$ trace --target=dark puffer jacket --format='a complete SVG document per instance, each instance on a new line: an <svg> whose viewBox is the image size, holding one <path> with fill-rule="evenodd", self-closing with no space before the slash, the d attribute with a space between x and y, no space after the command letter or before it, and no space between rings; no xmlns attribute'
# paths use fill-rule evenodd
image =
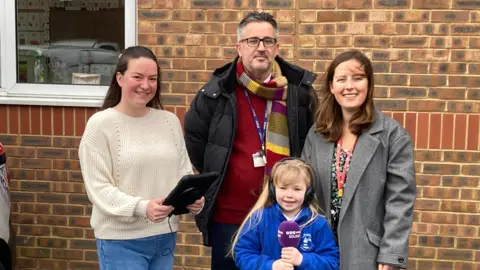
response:
<svg viewBox="0 0 480 270"><path fill-rule="evenodd" d="M215 205L216 197L224 178L236 131L238 117L235 94L237 57L234 61L214 71L211 79L202 88L193 100L184 120L186 146L192 163L199 172L219 172L221 176L210 188L205 195L205 205L201 213L196 216L196 223L203 236L204 245L209 246L208 227ZM316 77L316 74L289 63L277 56L276 60L288 81L287 114L291 155L300 157L308 131L312 124L317 101L312 85Z"/></svg>

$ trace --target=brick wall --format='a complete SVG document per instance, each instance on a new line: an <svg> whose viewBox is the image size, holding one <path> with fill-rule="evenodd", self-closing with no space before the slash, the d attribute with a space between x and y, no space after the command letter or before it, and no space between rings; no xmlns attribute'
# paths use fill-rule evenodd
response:
<svg viewBox="0 0 480 270"><path fill-rule="evenodd" d="M411 260L409 269L480 269L480 77L476 75L480 68L480 1L445 0L190 0L139 0L138 42L155 50L162 68L163 90L168 108L182 119L194 94L209 77L210 71L235 57L236 26L246 11L258 8L273 12L280 24L281 55L294 63L321 74L336 54L348 48L355 47L367 53L374 62L376 77L376 105L406 127L415 142L418 195L410 250ZM12 182L13 215L18 234L18 266L22 269L96 269L96 253L88 218L91 208L84 191L76 151L86 121L95 109L0 105L0 141L7 145ZM191 218L184 218L178 239L177 258L189 269L209 268L209 249L200 246L201 239Z"/></svg>

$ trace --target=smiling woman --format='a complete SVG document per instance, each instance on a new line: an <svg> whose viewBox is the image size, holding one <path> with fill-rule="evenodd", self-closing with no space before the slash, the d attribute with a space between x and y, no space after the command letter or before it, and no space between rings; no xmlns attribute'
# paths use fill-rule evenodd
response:
<svg viewBox="0 0 480 270"><path fill-rule="evenodd" d="M178 217L167 218L174 209L170 206L163 205L165 198L183 176L193 173L186 149L179 120L173 113L163 110L160 100L160 72L156 56L146 47L136 46L127 48L120 58L114 74L101 111L95 114L89 119L80 143L79 156L83 178L88 196L93 205L91 222L97 242L97 250L101 270L108 269L112 270L119 269L145 270L152 269L172 269L178 221ZM186 208L196 214L203 206L203 198Z"/></svg>
<svg viewBox="0 0 480 270"><path fill-rule="evenodd" d="M158 109L163 109L160 99L160 70L155 55L149 49L139 46L127 48L120 58L116 69L112 77L109 89L106 95L102 109L110 108L118 105L122 110L131 111L126 113L134 114L137 112L130 109L135 107L140 110L144 109L145 114L145 107L152 107Z"/></svg>
<svg viewBox="0 0 480 270"><path fill-rule="evenodd" d="M416 189L412 139L399 123L375 109L373 101L374 77L371 61L360 51L352 50L338 54L329 66L325 75L322 100L317 112L315 125L308 134L302 156L313 168L317 176L317 186L322 187L317 192L320 204L331 224L340 248L340 269L389 270L407 268L408 256L408 240L413 221L413 208L416 195Z"/></svg>

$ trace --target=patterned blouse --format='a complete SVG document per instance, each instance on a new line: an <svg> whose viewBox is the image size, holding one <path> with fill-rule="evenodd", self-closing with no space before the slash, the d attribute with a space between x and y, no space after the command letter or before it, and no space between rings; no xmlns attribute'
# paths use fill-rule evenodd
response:
<svg viewBox="0 0 480 270"><path fill-rule="evenodd" d="M335 236L338 237L337 232L338 222L342 201L342 197L338 196L337 176L336 173L336 154L337 144L335 144L333 155L333 159L331 167L331 175L332 173L331 182L331 211L332 229ZM347 156L347 152L341 149L340 154L340 159L339 163L340 171L343 172L344 167ZM347 184L345 181L344 186L344 191ZM351 163L352 158L351 156L350 161ZM348 170L347 173L348 175Z"/></svg>

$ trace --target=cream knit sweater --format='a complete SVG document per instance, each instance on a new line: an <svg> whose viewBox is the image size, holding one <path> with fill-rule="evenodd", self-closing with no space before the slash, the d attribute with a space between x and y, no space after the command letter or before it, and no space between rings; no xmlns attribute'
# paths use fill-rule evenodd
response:
<svg viewBox="0 0 480 270"><path fill-rule="evenodd" d="M156 198L165 198L178 182L183 175L192 174L192 167L186 149L179 120L175 115L167 111L151 109L147 115L142 117L131 117L112 108L94 114L89 120L80 143L79 152L80 165L88 196L93 205L91 224L96 238L105 239L132 239L146 237L171 232L166 220L160 223L153 223L146 218L146 207L149 200ZM173 231L178 231L178 219L174 215L170 220Z"/></svg>

